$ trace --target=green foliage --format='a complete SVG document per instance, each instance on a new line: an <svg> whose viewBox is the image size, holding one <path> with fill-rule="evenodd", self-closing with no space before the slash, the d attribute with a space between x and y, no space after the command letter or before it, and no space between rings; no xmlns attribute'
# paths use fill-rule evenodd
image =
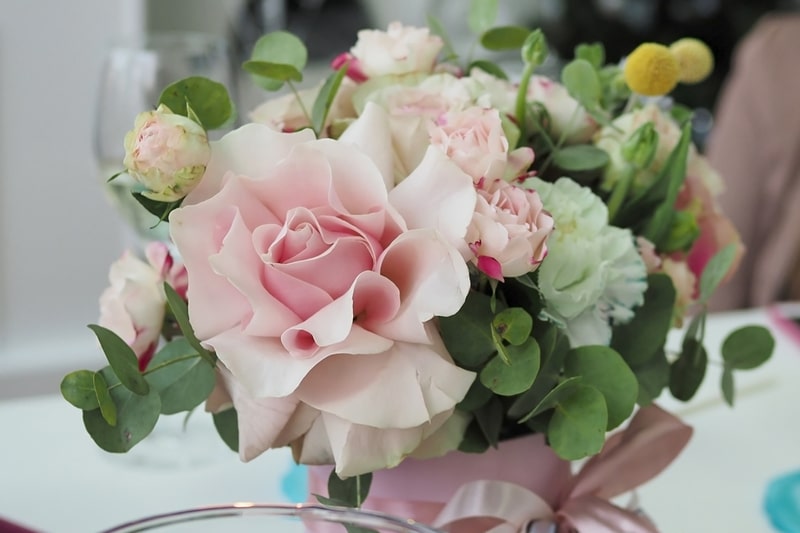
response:
<svg viewBox="0 0 800 533"><path fill-rule="evenodd" d="M367 498L372 479L372 474L366 474L349 477L345 479L341 479L333 470L329 477L327 486L329 497L327 498L316 496L324 504L359 508Z"/></svg>
<svg viewBox="0 0 800 533"><path fill-rule="evenodd" d="M121 385L119 380L109 366L95 374L108 384L107 391L114 407L116 415L115 423L111 424L99 409L83 411L84 426L91 437L100 448L109 452L120 453L129 451L132 447L146 437L156 425L160 411L160 400L157 391L153 389L143 395L136 394Z"/></svg>
<svg viewBox="0 0 800 533"><path fill-rule="evenodd" d="M188 308L187 304L175 291L169 284L165 282L164 288L168 305L171 312L178 324L181 331L190 345L195 349L200 356L204 359L213 367L216 362L216 355L208 351L201 345L199 340L194 333L194 331L189 321Z"/></svg>
<svg viewBox="0 0 800 533"><path fill-rule="evenodd" d="M476 68L503 80L508 80L508 76L498 64L485 60L475 60L468 66L467 71L469 72ZM511 146L515 145L508 141Z"/></svg>
<svg viewBox="0 0 800 533"><path fill-rule="evenodd" d="M602 95L602 89L599 78L596 71L590 62L584 59L574 59L564 67L561 73L561 81L571 96L587 109L594 109L598 104Z"/></svg>
<svg viewBox="0 0 800 533"><path fill-rule="evenodd" d="M523 45L530 34L530 30L524 27L516 26L504 26L500 27L495 27L488 30L483 33L480 38L481 45L488 50L497 51L520 49Z"/></svg>
<svg viewBox="0 0 800 533"><path fill-rule="evenodd" d="M223 411L213 414L213 423L218 434L223 441L232 451L239 452L238 416L235 408L230 408Z"/></svg>
<svg viewBox="0 0 800 533"><path fill-rule="evenodd" d="M492 27L497 17L499 8L498 4L498 0L471 0L470 8L468 16L468 25L471 31L477 35L481 35Z"/></svg>
<svg viewBox="0 0 800 533"><path fill-rule="evenodd" d="M446 30L440 20L436 17L428 13L426 16L427 25L433 35L437 35L442 39L443 45L442 53L443 55L443 61L448 61L457 59L458 55L453 47L452 42Z"/></svg>
<svg viewBox="0 0 800 533"><path fill-rule="evenodd" d="M650 359L630 367L636 377L638 384L638 394L637 403L642 406L647 406L653 402L669 384L670 372L670 366L663 348L652 355Z"/></svg>
<svg viewBox="0 0 800 533"><path fill-rule="evenodd" d="M729 271L736 254L736 245L731 243L718 251L708 262L702 272L699 283L699 293L698 301L705 304Z"/></svg>
<svg viewBox="0 0 800 533"><path fill-rule="evenodd" d="M315 100L312 109L311 121L313 130L316 132L318 137L320 137L324 127L330 109L336 95L347 72L347 65L344 65L327 78Z"/></svg>
<svg viewBox="0 0 800 533"><path fill-rule="evenodd" d="M601 450L605 440L605 431L608 426L607 419L607 413L603 395L595 388L584 385L572 386L560 400L557 406L548 426L548 442L558 456L567 460L578 460L597 453Z"/></svg>
<svg viewBox="0 0 800 533"><path fill-rule="evenodd" d="M586 61L596 70L601 69L605 63L605 50L602 43L593 43L589 44L583 43L585 44L580 44L576 47L574 55L576 59L581 59Z"/></svg>
<svg viewBox="0 0 800 533"><path fill-rule="evenodd" d="M139 395L147 395L150 389L148 384L139 370L137 357L131 347L114 332L101 326L92 324L88 326L95 334L110 365L122 385L131 391Z"/></svg>
<svg viewBox="0 0 800 533"><path fill-rule="evenodd" d="M490 447L496 447L499 441L504 420L503 411L503 405L497 397L492 397L489 402L473 412L475 419L483 437Z"/></svg>
<svg viewBox="0 0 800 533"><path fill-rule="evenodd" d="M539 346L533 338L528 337L522 345L510 345L505 348L507 361L499 355L489 360L480 373L480 382L486 387L495 393L502 396L512 396L527 391L533 383L539 370L540 364L540 355Z"/></svg>
<svg viewBox="0 0 800 533"><path fill-rule="evenodd" d="M704 379L708 361L708 357L705 347L698 339L691 337L686 337L683 343L682 350L677 360L671 364L669 385L670 391L675 398L682 401L688 401L693 397Z"/></svg>
<svg viewBox="0 0 800 533"><path fill-rule="evenodd" d="M307 63L308 53L305 44L297 37L289 32L281 31L275 31L267 34L258 39L253 48L250 60L244 64L250 66L244 68L250 72L255 83L268 91L277 91L287 82L302 80L302 72Z"/></svg>
<svg viewBox="0 0 800 533"><path fill-rule="evenodd" d="M606 166L609 161L609 157L606 151L590 145L574 145L558 149L555 153L553 163L562 170L571 171L582 171L598 169Z"/></svg>
<svg viewBox="0 0 800 533"><path fill-rule="evenodd" d="M477 368L486 362L496 350L491 326L494 316L491 310L490 297L477 291L470 291L464 304L459 313L449 317L440 317L439 324L442 337L449 352L461 366L471 369Z"/></svg>
<svg viewBox="0 0 800 533"><path fill-rule="evenodd" d="M721 351L724 362L726 367L736 370L755 369L768 361L774 349L775 341L768 329L753 325L740 328L730 333L724 340Z"/></svg>
<svg viewBox="0 0 800 533"><path fill-rule="evenodd" d="M87 370L78 370L68 374L61 380L60 389L63 397L74 406L83 410L90 410L98 408L99 406L95 391L94 378L95 372Z"/></svg>
<svg viewBox="0 0 800 533"><path fill-rule="evenodd" d="M603 395L607 409L608 425L606 429L611 430L618 426L631 415L638 396L638 385L636 377L621 356L612 349L604 346L584 346L570 350L566 357L564 373L565 377L580 377L585 385L590 385Z"/></svg>
<svg viewBox="0 0 800 533"><path fill-rule="evenodd" d="M222 84L207 78L195 76L177 81L165 88L160 95L159 104L164 104L173 112L197 120L207 130L215 129L227 124L233 115L233 104L226 87Z"/></svg>
<svg viewBox="0 0 800 533"><path fill-rule="evenodd" d="M172 414L193 409L201 403L209 396L215 385L216 379L213 367L201 357L185 338L181 337L165 345L154 357L149 364L147 379L151 386L157 390L161 399L161 414Z"/></svg>

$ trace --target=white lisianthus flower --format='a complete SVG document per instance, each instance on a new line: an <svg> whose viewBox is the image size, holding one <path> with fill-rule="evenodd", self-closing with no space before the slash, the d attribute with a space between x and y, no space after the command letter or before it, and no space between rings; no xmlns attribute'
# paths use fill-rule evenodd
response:
<svg viewBox="0 0 800 533"><path fill-rule="evenodd" d="M628 230L607 225L607 209L602 200L586 188L568 178L562 178L554 183L545 182L535 177L525 182L526 187L536 190L555 221L555 228L548 242L548 254L539 269L539 288L547 305L543 311L546 318L560 323L565 327L572 346L595 344L608 345L611 339L611 325L628 322L633 316L633 308L643 303L643 295L646 288L646 267L636 248L634 238Z"/></svg>

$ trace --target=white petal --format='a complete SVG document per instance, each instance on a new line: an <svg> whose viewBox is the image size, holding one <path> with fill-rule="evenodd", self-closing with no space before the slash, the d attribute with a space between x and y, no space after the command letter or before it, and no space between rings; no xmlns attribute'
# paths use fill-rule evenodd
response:
<svg viewBox="0 0 800 533"><path fill-rule="evenodd" d="M348 142L354 144L373 160L382 175L386 190L390 190L394 183L393 172L394 157L388 116L385 110L376 104L368 102L360 117L349 126L339 139L339 142Z"/></svg>

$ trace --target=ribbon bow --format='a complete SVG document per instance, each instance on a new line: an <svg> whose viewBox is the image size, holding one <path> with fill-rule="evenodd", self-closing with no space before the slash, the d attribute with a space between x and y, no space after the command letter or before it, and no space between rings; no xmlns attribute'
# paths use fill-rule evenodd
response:
<svg viewBox="0 0 800 533"><path fill-rule="evenodd" d="M452 528L457 524L459 532L514 533L527 531L529 526L536 523L536 531L576 531L582 533L657 533L655 526L645 517L634 510L626 509L612 503L610 499L630 491L654 477L673 461L691 437L692 429L674 416L658 407L651 405L638 411L626 429L610 437L601 452L587 461L552 507L540 496L519 485L503 481L483 480L471 482L461 486L442 510L432 525L439 528Z"/></svg>

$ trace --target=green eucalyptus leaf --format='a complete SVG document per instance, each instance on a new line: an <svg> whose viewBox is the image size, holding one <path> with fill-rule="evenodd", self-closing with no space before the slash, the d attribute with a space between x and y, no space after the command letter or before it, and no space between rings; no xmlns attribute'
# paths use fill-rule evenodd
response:
<svg viewBox="0 0 800 533"><path fill-rule="evenodd" d="M507 364L499 355L492 358L480 372L480 380L482 384L496 394L503 396L511 396L522 393L529 389L533 383L539 371L540 365L540 352L538 344L533 338L528 337L524 343L518 346L512 345L505 348L509 360Z"/></svg>
<svg viewBox="0 0 800 533"><path fill-rule="evenodd" d="M527 28L519 26L501 26L488 29L482 34L480 38L481 45L488 50L496 51L513 50L521 49L531 31Z"/></svg>
<svg viewBox="0 0 800 533"><path fill-rule="evenodd" d="M132 348L114 332L99 325L92 324L88 326L95 334L113 371L119 378L123 386L139 395L146 395L149 391L149 386L139 370L137 358Z"/></svg>
<svg viewBox="0 0 800 533"><path fill-rule="evenodd" d="M775 341L769 330L762 326L751 325L740 328L730 333L724 341L721 350L722 357L727 368L738 370L753 369L765 363L771 356L774 349Z"/></svg>
<svg viewBox="0 0 800 533"><path fill-rule="evenodd" d="M471 72L475 68L479 69L497 78L504 80L508 80L508 76L504 70L497 64L487 60L475 60L468 65L467 72Z"/></svg>
<svg viewBox="0 0 800 533"><path fill-rule="evenodd" d="M479 427L485 439L491 447L496 447L499 441L503 423L503 405L497 397L492 397L490 401L485 405L478 409L473 413Z"/></svg>
<svg viewBox="0 0 800 533"><path fill-rule="evenodd" d="M536 338L539 345L542 363L540 369L532 386L518 397L509 408L508 413L510 418L519 419L528 415L528 419L536 409L558 384L561 377L563 365L570 348L567 337L554 326L550 325L543 328L542 334L537 331Z"/></svg>
<svg viewBox="0 0 800 533"><path fill-rule="evenodd" d="M719 250L708 262L702 272L699 283L699 290L700 292L698 300L705 303L711 296L729 271L736 257L736 245L732 243Z"/></svg>
<svg viewBox="0 0 800 533"><path fill-rule="evenodd" d="M297 72L302 72L306 65L308 57L308 53L305 44L297 37L289 32L281 31L274 31L263 36L255 43L250 60L292 66ZM264 89L270 91L275 91L281 88L287 80L253 74L253 80Z"/></svg>
<svg viewBox="0 0 800 533"><path fill-rule="evenodd" d="M344 65L327 78L319 92L313 104L312 111L312 127L320 138L328 115L336 95L347 72L348 65Z"/></svg>
<svg viewBox="0 0 800 533"><path fill-rule="evenodd" d="M593 387L586 385L579 385L570 389L570 394L562 397L557 405L548 425L547 435L548 443L558 456L566 460L578 460L598 453L602 448L605 441L605 435L608 424L606 406L603 394Z"/></svg>
<svg viewBox="0 0 800 533"><path fill-rule="evenodd" d="M492 397L492 391L487 388L481 383L479 379L475 379L473 382L464 398L456 405L457 409L467 412L473 412L486 404Z"/></svg>
<svg viewBox="0 0 800 533"><path fill-rule="evenodd" d="M463 438L459 445L458 450L465 453L483 453L489 449L490 445L477 419L473 419L471 423L468 425Z"/></svg>
<svg viewBox="0 0 800 533"><path fill-rule="evenodd" d="M360 508L362 504L366 499L371 485L372 477L371 473L353 476L343 479L338 476L334 470L330 474L327 487L330 498L346 503L348 507Z"/></svg>
<svg viewBox="0 0 800 533"><path fill-rule="evenodd" d="M594 387L603 394L607 409L608 425L607 429L611 430L626 420L632 412L638 396L638 387L637 378L620 355L612 349L604 346L584 346L570 350L566 359L564 373L565 377L582 377L584 384Z"/></svg>
<svg viewBox="0 0 800 533"><path fill-rule="evenodd" d="M164 288L168 305L184 336L189 343L205 361L214 367L216 363L216 356L204 348L195 334L189 320L188 309L187 304L168 283L164 282Z"/></svg>
<svg viewBox="0 0 800 533"><path fill-rule="evenodd" d="M83 412L84 426L91 437L101 449L109 452L120 453L126 452L148 435L156 425L160 411L160 401L157 391L151 389L146 395L138 395L119 385L119 380L110 368L106 367L97 374L103 378L108 385L107 390L116 409L116 425L109 424L99 409Z"/></svg>
<svg viewBox="0 0 800 533"><path fill-rule="evenodd" d="M169 214L180 206L183 200L183 198L174 202L166 202L152 199L147 197L143 192L137 191L133 191L131 194L138 203L158 219L158 223L168 220Z"/></svg>
<svg viewBox="0 0 800 533"><path fill-rule="evenodd" d="M609 157L607 152L599 148L589 145L572 145L560 149L555 153L553 162L560 168L567 171L583 171L596 169L605 167L609 161Z"/></svg>
<svg viewBox="0 0 800 533"><path fill-rule="evenodd" d="M582 379L579 377L572 377L562 381L546 394L544 397L533 409L518 420L519 423L524 423L536 416L548 410L553 409L558 405L560 401L572 395L574 391L577 387L582 386Z"/></svg>
<svg viewBox="0 0 800 533"><path fill-rule="evenodd" d="M519 346L526 342L530 336L533 324L533 320L530 314L522 308L516 307L512 307L503 310L496 315L492 322L492 326L502 339L515 346Z"/></svg>
<svg viewBox="0 0 800 533"><path fill-rule="evenodd" d="M174 113L189 117L189 106L196 118L200 120L200 125L207 130L218 128L226 124L231 118L233 114L233 104L226 88L223 84L203 77L196 76L183 79L173 83L165 88L160 95L159 104L164 104Z"/></svg>
<svg viewBox="0 0 800 533"><path fill-rule="evenodd" d="M720 386L723 397L725 401L729 406L733 407L734 403L735 393L733 370L729 367L725 366L722 373Z"/></svg>
<svg viewBox="0 0 800 533"><path fill-rule="evenodd" d="M468 25L471 31L477 35L481 35L494 25L496 19L498 14L498 0L471 0L468 18Z"/></svg>
<svg viewBox="0 0 800 533"><path fill-rule="evenodd" d="M665 274L650 274L647 279L648 286L644 295L644 304L638 308L632 320L626 324L615 326L612 335L611 347L623 356L629 365L633 367L646 363L657 352L665 345L667 335L672 326L674 305L676 296L676 292L670 277Z"/></svg>
<svg viewBox="0 0 800 533"><path fill-rule="evenodd" d="M670 365L666 357L663 349L658 351L647 361L631 368L636 376L638 384L638 392L637 403L641 406L647 406L653 402L669 384L670 374Z"/></svg>
<svg viewBox="0 0 800 533"><path fill-rule="evenodd" d="M159 393L161 398L161 414L171 414L191 410L208 398L216 383L215 370L203 359L199 355L185 338L179 338L169 343L156 354L148 367L155 370L148 371L147 380Z"/></svg>
<svg viewBox="0 0 800 533"><path fill-rule="evenodd" d="M598 75L593 66L586 59L574 59L563 68L561 74L561 80L570 95L586 108L594 108L599 102L602 95L602 89Z"/></svg>
<svg viewBox="0 0 800 533"><path fill-rule="evenodd" d="M218 434L223 441L232 451L239 452L238 414L233 407L213 414L213 423Z"/></svg>
<svg viewBox="0 0 800 533"><path fill-rule="evenodd" d="M91 410L99 407L97 397L95 392L94 379L95 372L87 370L79 370L67 374L62 380L60 387L61 392L64 399L76 407L83 410Z"/></svg>
<svg viewBox="0 0 800 533"><path fill-rule="evenodd" d="M485 363L495 351L495 345L492 335L491 325L494 315L491 310L490 296L474 291L470 291L463 306L458 313L449 317L439 317L439 324L442 337L449 352L462 367L474 369Z"/></svg>
<svg viewBox="0 0 800 533"><path fill-rule="evenodd" d="M442 52L444 56L444 60L455 60L458 56L452 44L452 42L445 28L439 19L431 14L426 15L427 26L430 30L432 34L437 35L443 40L443 47Z"/></svg>
<svg viewBox="0 0 800 533"><path fill-rule="evenodd" d="M276 63L265 61L250 60L243 63L242 68L249 73L265 78L281 82L293 81L298 82L303 80L302 72L292 65L280 63Z"/></svg>
<svg viewBox="0 0 800 533"><path fill-rule="evenodd" d="M701 342L693 338L684 338L682 351L678 359L671 364L669 385L670 391L675 398L682 401L689 401L697 391L705 376L708 360L707 352Z"/></svg>
<svg viewBox="0 0 800 533"><path fill-rule="evenodd" d="M575 50L575 58L585 60L595 68L599 70L605 64L605 51L602 43L593 43L589 44L583 43L577 46Z"/></svg>
<svg viewBox="0 0 800 533"><path fill-rule="evenodd" d="M98 372L93 374L93 386L100 413L103 419L108 425L113 427L117 425L117 410L109 391L107 383L102 374Z"/></svg>

